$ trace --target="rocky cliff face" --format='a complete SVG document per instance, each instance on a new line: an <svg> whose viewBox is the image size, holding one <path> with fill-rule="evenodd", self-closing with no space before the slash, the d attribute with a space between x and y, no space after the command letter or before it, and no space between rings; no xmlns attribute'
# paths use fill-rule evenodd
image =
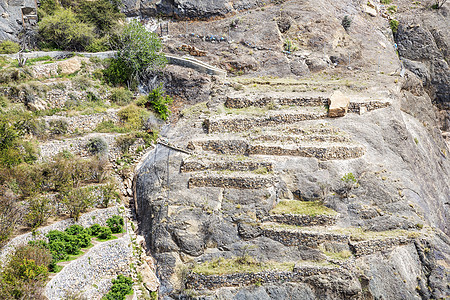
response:
<svg viewBox="0 0 450 300"><path fill-rule="evenodd" d="M428 94L441 110L443 121L441 125L444 130L448 131L450 128L450 118L448 114L450 103L450 69L448 64L450 57L449 53L450 35L447 29L450 25L449 14L449 6L445 5L439 9L408 8L400 12L398 18L400 23L398 32L395 36L398 47L399 54L405 67L418 76L421 80ZM406 3L400 3L400 9L407 5Z"/></svg>
<svg viewBox="0 0 450 300"><path fill-rule="evenodd" d="M157 259L158 276L161 281L160 294L163 299L437 299L449 297L450 229L450 174L449 149L442 137L433 104L422 79L409 70L401 77L400 58L396 55L393 37L386 19L365 14L363 8L351 1L302 1L292 0L242 12L234 16L210 21L172 23L166 45L167 51L182 55L184 43L208 53L199 59L228 70L231 77L224 79L203 75L191 70L168 69L165 80L170 90L177 90L171 83L177 83L179 100L186 104L163 132L163 141L140 163L134 180L136 213L150 252ZM328 118L328 100L338 90L350 99L346 116ZM202 84L198 96L188 90L190 79ZM340 25L344 15L350 15L353 23L347 31ZM196 7L208 7L204 1L196 1Z"/></svg>

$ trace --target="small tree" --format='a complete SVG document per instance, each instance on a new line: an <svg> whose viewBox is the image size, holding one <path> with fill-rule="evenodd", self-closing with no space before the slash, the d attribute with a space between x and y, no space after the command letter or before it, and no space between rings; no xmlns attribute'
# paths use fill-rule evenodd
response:
<svg viewBox="0 0 450 300"><path fill-rule="evenodd" d="M166 120L169 116L171 112L168 106L169 105L173 102L173 99L168 95L167 94L166 96L161 83L158 88L154 89L149 93L148 98L148 102L147 102L145 107L150 108L158 114L161 119Z"/></svg>
<svg viewBox="0 0 450 300"><path fill-rule="evenodd" d="M47 221L49 217L53 214L54 210L50 199L44 196L37 196L31 197L28 201L28 211L25 217L27 224L33 228L37 228Z"/></svg>
<svg viewBox="0 0 450 300"><path fill-rule="evenodd" d="M73 217L77 221L81 213L85 212L88 208L93 206L94 202L94 199L91 192L87 189L80 188L76 188L66 193L63 197L62 201L69 213L70 217Z"/></svg>
<svg viewBox="0 0 450 300"><path fill-rule="evenodd" d="M346 173L341 179L341 180L344 184L343 190L344 188L345 197L348 198L351 191L356 185L357 183L357 181L353 174L354 173Z"/></svg>
<svg viewBox="0 0 450 300"><path fill-rule="evenodd" d="M133 20L125 27L117 42L117 53L116 58L112 60L111 64L105 72L105 76L113 83L118 84L128 84L130 87L133 81L138 82L146 77L149 72L160 70L164 67L167 62L165 56L161 53L162 45L158 36L154 33L147 31L143 25L136 20ZM114 75L119 75L118 78L111 77Z"/></svg>

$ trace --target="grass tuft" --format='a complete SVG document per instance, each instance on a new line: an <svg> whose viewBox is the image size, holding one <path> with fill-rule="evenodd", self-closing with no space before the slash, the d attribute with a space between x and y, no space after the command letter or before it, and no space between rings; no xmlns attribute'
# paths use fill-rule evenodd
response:
<svg viewBox="0 0 450 300"><path fill-rule="evenodd" d="M247 255L243 255L245 256L229 259L219 258L212 261L202 263L195 266L191 271L198 274L209 275L218 275L240 273L252 273L264 271L268 270L289 271L293 271L295 263L291 262L287 262L283 263L270 261L266 262L258 262L254 259Z"/></svg>
<svg viewBox="0 0 450 300"><path fill-rule="evenodd" d="M315 201L309 201L287 200L283 200L278 203L275 208L270 211L271 214L297 214L314 216L319 215L327 215L332 216L337 215L337 212L325 206L319 202Z"/></svg>

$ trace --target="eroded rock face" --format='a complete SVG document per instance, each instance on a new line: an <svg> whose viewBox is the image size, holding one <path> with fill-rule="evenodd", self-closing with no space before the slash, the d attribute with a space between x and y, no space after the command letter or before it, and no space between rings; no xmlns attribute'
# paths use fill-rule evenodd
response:
<svg viewBox="0 0 450 300"><path fill-rule="evenodd" d="M447 29L450 25L449 16L449 5L448 3L438 10L418 10L410 12L408 11L401 12L399 18L400 24L398 32L395 36L398 47L399 54L404 60L404 66L416 74L422 80L427 91L431 98L442 108L448 110L450 109L450 69L448 63L450 57L449 54L450 36Z"/></svg>
<svg viewBox="0 0 450 300"><path fill-rule="evenodd" d="M243 1L239 0L228 1L220 0L208 0L204 1L188 0L177 0L173 1L165 0L123 0L124 8L124 12L128 15L141 15L139 14L155 16L159 14L181 18L187 18L198 19L222 16L240 11L258 7L275 1L267 1L264 4L256 0L247 0Z"/></svg>
<svg viewBox="0 0 450 300"><path fill-rule="evenodd" d="M425 86L434 79L426 61L406 58L419 75L406 71L404 77L389 74L401 69L389 26L378 17L368 18L357 13L362 10L352 2L290 1L233 17L190 25L189 30L220 33L227 24L238 25L232 34L234 42L212 43L197 37L183 35L183 24L173 24L173 30L180 36L168 41L171 50L182 44L190 44L209 53L202 60L217 66L242 66L250 61L255 67L238 69L247 76L227 79L226 83L211 77L180 69L169 69L166 86L185 100L187 111L164 132L164 138L184 152L159 144L143 161L135 177L135 205L140 228L157 263L157 275L161 282L160 295L169 299L365 299L427 299L448 297L448 265L450 261L449 220L450 170L449 151L438 129L437 118ZM232 274L208 275L190 272L193 266L207 262L249 257L262 264L270 262L293 264L286 270L272 269L250 272L235 270ZM292 211L276 214L271 210L282 203L318 201L338 214L313 216L297 216ZM349 98L347 114L330 119L324 106L337 89ZM348 32L339 27L341 15L355 9L352 26ZM285 39L294 37L300 31L296 53L283 52ZM348 173L353 173L356 182L341 180ZM358 149L356 155L347 155L349 149ZM180 89L170 84L182 81ZM201 87L189 83L193 78Z"/></svg>

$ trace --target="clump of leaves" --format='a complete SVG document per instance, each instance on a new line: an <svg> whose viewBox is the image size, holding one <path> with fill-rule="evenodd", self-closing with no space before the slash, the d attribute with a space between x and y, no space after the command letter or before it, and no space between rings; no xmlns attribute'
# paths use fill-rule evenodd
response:
<svg viewBox="0 0 450 300"><path fill-rule="evenodd" d="M118 275L117 279L113 279L112 282L113 284L110 290L102 299L103 300L121 300L125 299L126 295L131 294L132 294L133 290L132 288L133 284L133 280L131 278L123 276L124 275Z"/></svg>
<svg viewBox="0 0 450 300"><path fill-rule="evenodd" d="M341 23L344 28L346 31L350 28L352 21L348 15L345 15L344 18L343 18Z"/></svg>
<svg viewBox="0 0 450 300"><path fill-rule="evenodd" d="M145 103L145 107L152 109L161 119L166 120L167 120L171 112L169 108L169 105L173 103L173 99L168 95L166 95L161 84L157 88L152 90L149 94L147 98L147 103Z"/></svg>
<svg viewBox="0 0 450 300"><path fill-rule="evenodd" d="M0 54L9 54L16 53L20 51L20 46L18 43L11 41L6 40L0 43Z"/></svg>
<svg viewBox="0 0 450 300"><path fill-rule="evenodd" d="M391 29L394 34L397 33L399 24L399 21L394 19L391 19L389 23L390 25L390 27Z"/></svg>
<svg viewBox="0 0 450 300"><path fill-rule="evenodd" d="M106 142L103 138L99 137L95 137L90 139L86 146L86 150L87 149L89 153L96 155L104 154L108 150L108 146Z"/></svg>

